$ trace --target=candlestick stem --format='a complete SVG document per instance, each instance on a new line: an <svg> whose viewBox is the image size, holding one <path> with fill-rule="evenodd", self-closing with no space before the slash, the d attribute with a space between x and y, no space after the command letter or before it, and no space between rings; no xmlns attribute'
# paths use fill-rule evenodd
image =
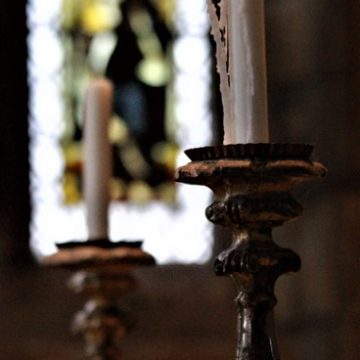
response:
<svg viewBox="0 0 360 360"><path fill-rule="evenodd" d="M290 250L284 249L278 246L271 240L271 229L262 230L256 231L241 230L239 234L235 235L235 239L231 247L220 254L215 263L215 274L220 275L229 275L235 283L238 293L236 300L238 315L238 331L237 360L254 359L266 359L279 360L273 321L273 308L277 302L274 292L274 286L277 279L282 273L299 270L300 260L297 255Z"/></svg>

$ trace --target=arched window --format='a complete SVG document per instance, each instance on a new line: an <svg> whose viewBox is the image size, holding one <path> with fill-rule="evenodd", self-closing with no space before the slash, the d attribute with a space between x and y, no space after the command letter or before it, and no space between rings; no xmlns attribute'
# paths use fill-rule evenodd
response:
<svg viewBox="0 0 360 360"><path fill-rule="evenodd" d="M211 140L210 81L210 50L208 42L208 23L205 0L137 1L133 0L121 1L122 9L117 0L30 0L28 7L29 44L30 130L32 215L31 244L36 254L43 255L55 251L55 243L88 238L81 192L81 156L82 96L89 78L95 74L103 72L113 79L119 91L115 97L115 115L110 128L115 160L112 197L110 208L110 238L114 240L144 239L144 248L153 254L159 262L204 262L210 255L211 228L203 215L204 209L209 202L210 192L206 189L176 186L171 181L172 172L178 164L187 162L182 150L187 148L208 145ZM111 59L128 55L122 53L114 55L116 47L124 38L125 4L136 5L140 11L131 13L129 20L132 33L136 37L132 45L140 52L131 81L121 81L124 70L119 76L117 67L111 67ZM151 97L166 104L161 115L155 106L144 114L143 100ZM155 16L161 17L159 24L164 27L169 25L172 41L156 24ZM130 51L128 38L122 50ZM174 65L170 69L166 68L170 62ZM145 118L148 126L142 125Z"/></svg>

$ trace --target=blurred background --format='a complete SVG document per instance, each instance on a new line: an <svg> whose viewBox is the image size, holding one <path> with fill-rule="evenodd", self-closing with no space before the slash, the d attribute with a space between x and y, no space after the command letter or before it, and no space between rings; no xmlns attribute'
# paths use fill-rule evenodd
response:
<svg viewBox="0 0 360 360"><path fill-rule="evenodd" d="M360 8L356 0L266 0L266 9L269 95L271 140L275 142L302 142L315 144L314 158L324 163L330 172L324 181L298 189L297 195L305 210L300 219L275 231L275 238L280 244L291 248L301 255L303 263L301 273L282 277L277 287L278 303L276 310L277 327L280 349L284 359L351 360L358 359L360 339L359 241L360 188L359 184L360 110L359 96L360 80ZM31 210L30 173L29 89L34 80L28 73L28 35L32 25L27 16L26 4L5 0L1 2L0 23L0 135L0 165L0 347L3 359L79 359L82 355L81 339L71 336L70 327L71 316L82 306L82 300L65 287L69 273L40 268L35 262L29 246ZM124 358L129 359L232 359L234 354L236 324L233 287L229 280L213 276L211 259L202 264L168 264L138 271L139 290L126 299L125 305L137 320L136 326L124 342ZM151 171L140 172L141 188L147 202L155 199L176 205L176 190L171 183L171 171L176 165L173 153L179 149L176 131L166 119L164 105L169 106L169 97L164 97L172 78L164 76L174 62L167 47L179 38L183 24L174 27L168 17L176 8L176 0L163 13L159 11L166 2L132 2L153 4L147 8L138 28L133 22L128 40L122 46L133 51L136 65L147 57L161 61L134 68L120 74L117 67L103 66L104 60L83 66L82 83L93 74L104 72L113 80L147 101L163 99L149 108L147 115L135 114L141 125L141 115L158 122L147 129L147 143L141 140L143 126L131 128L138 139L118 137L114 148L137 149ZM78 22L58 22L67 59L76 58L63 65L65 79L74 79L74 65L88 61L89 47L98 23ZM60 144L70 160L76 160L77 142L81 137L81 121L75 122L80 93L69 85L64 87L66 124ZM212 136L205 139L210 143L221 143L221 110L217 88L217 78L210 63L209 74L210 103ZM76 186L81 183L80 162L66 162L63 185L68 202L77 201L81 194ZM134 181L133 174L120 161L117 168L119 176L114 186L114 196L119 201L128 201L134 192L127 191ZM125 100L117 99L119 104L115 135L128 134ZM209 257L214 257L224 245L215 229L215 243L208 242ZM111 27L119 46L124 23L119 17ZM147 35L151 45L139 50L151 49L157 53L138 52L139 37ZM140 31L149 23L158 25L152 28L153 37ZM146 77L148 67L160 76L155 79ZM146 157L149 153L158 154L166 163ZM116 58L115 45L107 59ZM75 27L87 25L85 33ZM192 129L201 137L202 131Z"/></svg>

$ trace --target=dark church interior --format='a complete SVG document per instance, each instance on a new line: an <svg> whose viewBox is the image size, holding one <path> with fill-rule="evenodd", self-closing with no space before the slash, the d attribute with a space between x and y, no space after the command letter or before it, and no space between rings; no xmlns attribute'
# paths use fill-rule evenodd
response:
<svg viewBox="0 0 360 360"><path fill-rule="evenodd" d="M313 158L326 166L328 172L325 178L297 189L295 193L305 210L300 218L273 231L275 240L282 246L293 249L302 258L302 267L299 273L284 276L277 282L276 291L278 303L275 309L276 331L282 359L298 360L357 360L360 352L360 246L359 237L360 191L360 7L357 0L266 0L266 40L270 134L272 142L313 144L315 148ZM67 286L69 271L41 267L30 250L31 197L29 147L29 118L28 29L26 1L2 0L0 21L0 185L0 358L12 360L72 360L84 358L82 338L71 333L71 318L84 304L84 298L72 292ZM122 299L135 324L122 343L122 358L136 360L218 360L234 358L236 341L235 288L229 279L215 276L213 270L214 258L225 247L229 234L214 226L214 242L211 259L204 264L166 264L136 270L138 289ZM214 144L220 139L219 109L213 106L214 130ZM150 182L156 183L168 175L155 168L159 177L151 177ZM161 116L161 110L154 106L154 116ZM215 79L212 85L215 99L217 85ZM144 153L151 146L144 141Z"/></svg>

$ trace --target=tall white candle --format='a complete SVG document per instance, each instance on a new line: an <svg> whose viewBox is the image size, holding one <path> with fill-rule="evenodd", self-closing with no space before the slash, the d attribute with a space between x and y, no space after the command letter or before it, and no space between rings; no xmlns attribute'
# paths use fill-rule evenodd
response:
<svg viewBox="0 0 360 360"><path fill-rule="evenodd" d="M113 88L112 83L108 80L104 78L98 78L91 81L88 87L85 95L84 148L84 183L84 195L86 210L86 217L89 239L108 238L108 212L111 168L111 159L110 144L108 136L108 130L109 120L112 114Z"/></svg>
<svg viewBox="0 0 360 360"><path fill-rule="evenodd" d="M221 89L224 112L224 144L241 143L256 143L269 141L268 126L266 66L265 47L265 29L264 0L208 0L209 10L213 34L216 42L217 52L217 66L221 82Z"/></svg>

